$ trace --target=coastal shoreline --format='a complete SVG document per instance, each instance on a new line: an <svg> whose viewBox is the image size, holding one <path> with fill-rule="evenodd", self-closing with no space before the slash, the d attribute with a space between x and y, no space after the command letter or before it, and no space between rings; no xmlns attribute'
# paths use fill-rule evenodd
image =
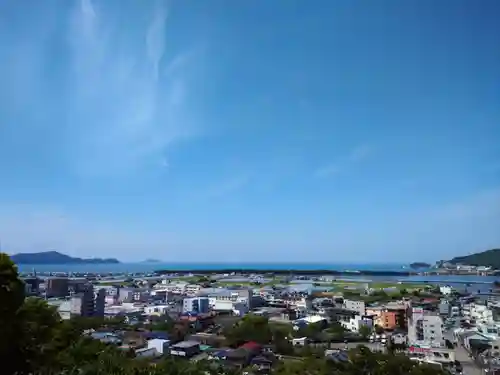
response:
<svg viewBox="0 0 500 375"><path fill-rule="evenodd" d="M169 269L155 270L154 272L159 275L178 274L195 274L200 275L223 274L237 274L241 275L256 274L269 274L282 276L286 275L305 276L319 276L323 275L340 276L392 276L398 277L421 276L446 276L450 275L473 276L495 276L499 273L484 274L451 272L443 270L419 271L395 271L373 270L356 270L350 271L346 270L316 269L270 269L234 268L223 268L219 269L187 269L183 270L177 269Z"/></svg>

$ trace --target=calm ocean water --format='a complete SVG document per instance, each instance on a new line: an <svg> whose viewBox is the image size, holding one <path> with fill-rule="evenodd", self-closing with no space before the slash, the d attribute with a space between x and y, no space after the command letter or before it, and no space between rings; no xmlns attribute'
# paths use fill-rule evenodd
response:
<svg viewBox="0 0 500 375"><path fill-rule="evenodd" d="M165 269L183 271L181 270L222 269L238 268L257 269L276 269L280 270L295 269L317 269L340 270L369 270L392 271L403 271L404 264L347 264L305 263L201 263L176 263L130 263L108 264L84 264L62 265L29 265L25 264L17 266L21 272L31 272L33 268L38 272L67 272L118 273L122 272L127 273L135 273L152 272L156 270Z"/></svg>

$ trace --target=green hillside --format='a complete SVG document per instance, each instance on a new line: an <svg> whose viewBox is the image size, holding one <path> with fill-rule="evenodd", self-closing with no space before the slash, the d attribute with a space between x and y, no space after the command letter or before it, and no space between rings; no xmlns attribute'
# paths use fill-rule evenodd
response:
<svg viewBox="0 0 500 375"><path fill-rule="evenodd" d="M500 249L492 249L486 251L465 256L455 257L448 262L455 264L464 264L478 266L489 266L496 269L500 269Z"/></svg>

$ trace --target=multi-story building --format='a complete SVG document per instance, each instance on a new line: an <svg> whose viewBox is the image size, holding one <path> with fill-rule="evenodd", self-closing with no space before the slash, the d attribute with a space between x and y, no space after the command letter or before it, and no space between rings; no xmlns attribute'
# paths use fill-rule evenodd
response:
<svg viewBox="0 0 500 375"><path fill-rule="evenodd" d="M45 282L46 290L45 288L47 298L58 297L56 298L65 297L68 295L68 288L69 282L68 277L48 277Z"/></svg>
<svg viewBox="0 0 500 375"><path fill-rule="evenodd" d="M186 288L191 284L185 283L187 282L169 283L162 283L156 284L153 289L165 291L168 293L177 294L185 294L186 292Z"/></svg>
<svg viewBox="0 0 500 375"><path fill-rule="evenodd" d="M406 328L406 306L402 304L394 303L389 303L379 306L366 308L366 315L373 316L374 324L388 330L392 330L396 328Z"/></svg>
<svg viewBox="0 0 500 375"><path fill-rule="evenodd" d="M134 290L131 288L121 288L119 291L119 296L118 300L121 302L123 302L128 303L133 301L134 299Z"/></svg>
<svg viewBox="0 0 500 375"><path fill-rule="evenodd" d="M110 296L114 297L114 296L118 297L120 294L120 286L108 285L110 286L96 286L96 288L101 288L105 290L105 292L106 296Z"/></svg>
<svg viewBox="0 0 500 375"><path fill-rule="evenodd" d="M94 290L94 310L93 315L96 316L100 317L104 317L105 303L106 291L102 288L97 290Z"/></svg>
<svg viewBox="0 0 500 375"><path fill-rule="evenodd" d="M247 305L250 310L253 306L252 305L253 292L251 288L245 289L231 289L211 288L201 289L197 296L208 297L209 303L210 308L214 310L232 311L234 303L243 303Z"/></svg>
<svg viewBox="0 0 500 375"><path fill-rule="evenodd" d="M70 311L72 315L76 315L84 317L90 317L94 315L94 294L92 286L88 286L87 289L82 292L74 294L71 298L70 303Z"/></svg>
<svg viewBox="0 0 500 375"><path fill-rule="evenodd" d="M157 315L155 316L167 315L168 313L168 305L150 305L145 307L144 308L144 313L148 315Z"/></svg>
<svg viewBox="0 0 500 375"><path fill-rule="evenodd" d="M133 301L136 302L146 302L149 298L150 294L148 289L146 288L138 288L133 290Z"/></svg>
<svg viewBox="0 0 500 375"><path fill-rule="evenodd" d="M493 310L488 307L489 306L473 303L463 306L463 312L464 318L475 321L478 323L489 324L494 322L493 314Z"/></svg>
<svg viewBox="0 0 500 375"><path fill-rule="evenodd" d="M195 296L201 289L201 285L195 284L189 284L185 286L184 293L185 294L189 296Z"/></svg>
<svg viewBox="0 0 500 375"><path fill-rule="evenodd" d="M345 320L343 320L339 321L342 326L346 329L352 332L359 332L359 329L363 326L367 326L365 327L372 328L373 326L373 320L370 318L365 316L355 315L350 318L351 319Z"/></svg>
<svg viewBox="0 0 500 375"><path fill-rule="evenodd" d="M186 313L196 312L197 313L208 313L210 308L209 302L209 298L207 297L194 297L190 298L185 298L183 301L183 312Z"/></svg>
<svg viewBox="0 0 500 375"><path fill-rule="evenodd" d="M85 278L69 278L68 283L69 294L72 295L76 293L84 292L87 286L88 282L89 281Z"/></svg>
<svg viewBox="0 0 500 375"><path fill-rule="evenodd" d="M85 289L81 292L75 294L71 297L70 304L70 314L75 315L86 317L96 316L100 317L104 317L105 293L105 289L99 289L95 291L93 287L88 284Z"/></svg>
<svg viewBox="0 0 500 375"><path fill-rule="evenodd" d="M363 302L365 301L344 299L342 307L347 310L355 311L356 312L360 315L365 315L366 313L366 309L365 302Z"/></svg>
<svg viewBox="0 0 500 375"><path fill-rule="evenodd" d="M429 345L433 347L445 347L445 342L443 330L443 322L441 317L433 313L426 311L419 307L413 307L411 311L411 315L408 319L408 337L410 345Z"/></svg>
<svg viewBox="0 0 500 375"><path fill-rule="evenodd" d="M29 295L34 295L38 294L40 281L38 277L34 276L35 277L27 277L23 279L23 280L25 284L25 290L28 296Z"/></svg>

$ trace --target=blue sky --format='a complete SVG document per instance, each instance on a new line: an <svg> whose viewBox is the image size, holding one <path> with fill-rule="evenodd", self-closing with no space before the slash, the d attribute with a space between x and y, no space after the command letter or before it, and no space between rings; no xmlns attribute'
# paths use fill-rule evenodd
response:
<svg viewBox="0 0 500 375"><path fill-rule="evenodd" d="M0 237L5 252L56 250L78 256L112 256L127 261L156 258L168 261L207 261L398 262L444 259L500 245L500 4L494 0L474 1L448 0L368 1L228 0L128 1L124 0L38 1L7 0L0 3Z"/></svg>

